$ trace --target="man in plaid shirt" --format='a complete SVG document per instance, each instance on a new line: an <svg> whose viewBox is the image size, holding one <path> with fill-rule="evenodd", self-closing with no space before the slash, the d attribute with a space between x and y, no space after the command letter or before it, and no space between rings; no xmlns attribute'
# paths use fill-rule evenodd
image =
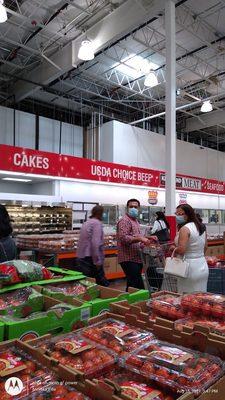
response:
<svg viewBox="0 0 225 400"><path fill-rule="evenodd" d="M117 228L118 254L118 260L126 276L127 280L127 291L129 286L132 286L136 288L143 289L144 287L143 281L141 276L142 266L143 268L140 252L140 247L141 243L148 244L149 240L141 235L139 223L137 219L139 214L140 202L135 199L130 199L127 203L127 212L123 218L118 221Z"/></svg>

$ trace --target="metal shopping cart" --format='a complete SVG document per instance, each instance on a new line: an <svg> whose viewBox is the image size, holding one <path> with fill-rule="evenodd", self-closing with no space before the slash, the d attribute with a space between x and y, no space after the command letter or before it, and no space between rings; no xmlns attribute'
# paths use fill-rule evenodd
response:
<svg viewBox="0 0 225 400"><path fill-rule="evenodd" d="M168 242L164 244L153 244L148 247L144 247L141 252L143 264L143 271L142 276L145 288L151 292L163 290L177 292L177 280L175 277L164 274L165 256L166 258L170 246L174 243Z"/></svg>

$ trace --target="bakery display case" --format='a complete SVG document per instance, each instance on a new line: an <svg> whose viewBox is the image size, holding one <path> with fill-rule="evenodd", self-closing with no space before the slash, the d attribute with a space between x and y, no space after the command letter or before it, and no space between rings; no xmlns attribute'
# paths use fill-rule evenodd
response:
<svg viewBox="0 0 225 400"><path fill-rule="evenodd" d="M9 214L12 221L14 235L20 234L49 233L53 233L62 232L66 229L71 229L72 223L72 212L71 208L55 206L52 207L48 206L42 206L38 207L34 206L10 205L6 205Z"/></svg>

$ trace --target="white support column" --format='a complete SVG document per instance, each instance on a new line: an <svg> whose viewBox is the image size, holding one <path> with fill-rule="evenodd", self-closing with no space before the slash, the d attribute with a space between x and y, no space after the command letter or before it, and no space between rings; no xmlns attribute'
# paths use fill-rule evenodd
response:
<svg viewBox="0 0 225 400"><path fill-rule="evenodd" d="M176 205L176 131L176 53L175 30L175 3L171 0L166 0L165 9L165 18L166 40L166 215L171 216L174 214Z"/></svg>

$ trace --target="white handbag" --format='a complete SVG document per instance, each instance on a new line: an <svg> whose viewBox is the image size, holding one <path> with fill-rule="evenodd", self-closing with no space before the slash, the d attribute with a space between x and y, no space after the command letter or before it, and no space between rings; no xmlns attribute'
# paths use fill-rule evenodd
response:
<svg viewBox="0 0 225 400"><path fill-rule="evenodd" d="M171 257L167 257L166 259L164 273L166 274L175 276L181 278L187 278L189 273L189 263L183 257L183 259L176 257L174 257L174 254L175 250L174 250Z"/></svg>

